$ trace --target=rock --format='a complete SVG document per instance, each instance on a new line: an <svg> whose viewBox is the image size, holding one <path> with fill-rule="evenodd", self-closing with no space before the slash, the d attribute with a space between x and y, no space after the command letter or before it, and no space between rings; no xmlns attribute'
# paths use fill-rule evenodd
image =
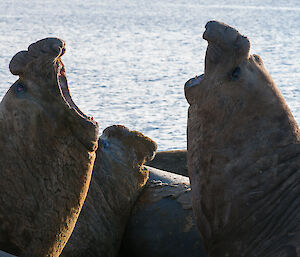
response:
<svg viewBox="0 0 300 257"><path fill-rule="evenodd" d="M173 150L169 151L163 151L157 152L153 160L147 163L146 164L146 165L159 169L166 171L172 172L180 175L187 176L188 176L187 165L187 156L186 158L187 151L185 150Z"/></svg>
<svg viewBox="0 0 300 257"><path fill-rule="evenodd" d="M177 257L202 257L206 256L201 243L192 211L189 178L176 174L149 167L149 179L135 206L124 237L123 242L122 249L119 257L131 256L134 257L164 257L168 256Z"/></svg>
<svg viewBox="0 0 300 257"><path fill-rule="evenodd" d="M259 56L249 54L250 44L249 40L234 29L220 22L212 21L207 24L203 37L208 43L205 60L205 74L190 80L185 84L185 95L190 105L188 116L188 166L191 182L193 207L200 233L206 250L211 257L240 256L273 256L300 256L300 135L298 126L287 105Z"/></svg>
<svg viewBox="0 0 300 257"><path fill-rule="evenodd" d="M129 130L125 127L119 125L106 128L99 140L99 147L96 153L97 155L93 172L91 185L84 206L72 235L61 255L63 257L92 257L103 256L108 257L117 256L123 236L126 225L130 217L131 210L135 202L146 182L148 178L148 170L143 167L143 162L153 159L157 146L151 139L138 132Z"/></svg>
<svg viewBox="0 0 300 257"><path fill-rule="evenodd" d="M98 130L98 124L83 114L73 102L69 93L67 81L61 57L65 51L65 44L62 40L55 38L47 38L30 45L27 51L21 51L14 56L9 64L11 72L20 77L9 89L0 104L0 159L1 163L0 172L0 250L20 256L42 257L47 256L59 256L73 229L84 201L89 185L97 146Z"/></svg>

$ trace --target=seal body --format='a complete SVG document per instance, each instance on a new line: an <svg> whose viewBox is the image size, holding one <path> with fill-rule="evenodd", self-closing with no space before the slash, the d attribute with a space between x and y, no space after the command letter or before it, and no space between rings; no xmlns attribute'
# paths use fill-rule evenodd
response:
<svg viewBox="0 0 300 257"><path fill-rule="evenodd" d="M236 30L223 23L212 21L207 24L203 37L208 43L205 60L205 71L202 76L188 81L185 86L185 94L189 104L187 132L188 148L188 169L192 190L193 208L203 243L208 255L213 257L238 256L286 256L293 257L300 256L300 138L299 129L284 99L266 70L260 57L249 53L250 41Z"/></svg>
<svg viewBox="0 0 300 257"><path fill-rule="evenodd" d="M90 180L97 147L98 129L98 124L84 115L71 99L64 68L61 58L65 51L65 44L62 40L55 38L46 38L29 46L28 50L17 53L10 62L10 69L13 74L19 76L18 80L12 85L0 103L0 177L0 249L18 256L59 256L73 229L86 196Z"/></svg>
<svg viewBox="0 0 300 257"><path fill-rule="evenodd" d="M143 167L143 162L153 159L156 149L156 143L149 138L136 131L131 131L126 127L118 125L114 125L105 129L99 139L99 146L93 172L92 180L88 194L75 228L71 237L61 255L63 257L94 257L101 256L112 257L117 256L120 248L126 225L130 217L133 206L148 178L148 170Z"/></svg>
<svg viewBox="0 0 300 257"><path fill-rule="evenodd" d="M188 176L187 163L187 151L185 150L172 150L168 151L163 151L157 152L153 160L145 164L147 165L161 170L168 171L172 173L174 173L185 176Z"/></svg>
<svg viewBox="0 0 300 257"><path fill-rule="evenodd" d="M192 210L189 178L184 176L150 167L148 167L149 171L149 179L138 200L135 205L124 236L121 252L119 257L128 256L136 257L140 256L149 257L160 257L169 256L180 257L184 256L191 257L205 257L206 255L203 249Z"/></svg>

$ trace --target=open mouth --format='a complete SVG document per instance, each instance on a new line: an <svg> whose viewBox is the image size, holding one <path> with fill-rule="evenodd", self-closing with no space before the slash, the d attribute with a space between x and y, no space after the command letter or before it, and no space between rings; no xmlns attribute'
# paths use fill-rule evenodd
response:
<svg viewBox="0 0 300 257"><path fill-rule="evenodd" d="M87 121L88 121L94 125L97 126L98 124L94 119L92 116L88 116L83 113L77 106L73 101L71 97L69 89L65 71L64 65L59 57L57 60L57 80L61 95L66 103L69 107L71 109L74 111L81 117Z"/></svg>
<svg viewBox="0 0 300 257"><path fill-rule="evenodd" d="M185 84L185 88L189 88L199 85L200 83L204 78L204 74L199 75L201 76L195 76L195 77L188 80Z"/></svg>
<svg viewBox="0 0 300 257"><path fill-rule="evenodd" d="M99 125L93 118L86 115L79 109L73 101L70 94L64 66L61 60L61 56L66 52L65 43L63 40L56 38L45 38L29 45L29 46L27 51L20 51L10 60L9 69L13 75L18 75L21 80L26 80L36 82L35 79L38 78L38 83L29 84L32 88L32 92L36 92L42 80L47 87L40 90L43 92L48 89L47 93L51 93L51 97L44 99L36 99L35 102L47 113L51 116L56 128L67 125L66 126L70 129L72 134L79 140L82 145L90 151L96 151L98 140ZM30 95L28 90L27 97L31 102L33 98ZM18 92L23 92L24 88L22 87L17 88ZM42 95L38 93L34 95L39 97ZM61 107L64 109L62 110L56 111ZM52 101L54 99L58 101L56 103ZM61 124L61 126L57 126L57 122ZM46 106L42 106L44 102Z"/></svg>

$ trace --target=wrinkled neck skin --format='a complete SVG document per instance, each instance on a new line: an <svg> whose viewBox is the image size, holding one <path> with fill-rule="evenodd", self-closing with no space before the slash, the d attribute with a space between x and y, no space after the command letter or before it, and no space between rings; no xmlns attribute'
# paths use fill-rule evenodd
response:
<svg viewBox="0 0 300 257"><path fill-rule="evenodd" d="M1 161L1 181L0 214L1 212L0 249L19 256L58 256L67 242L71 234L87 194L95 158L95 152L90 152L82 148L81 144L66 135L66 139L52 135L48 135L45 128L39 127L40 135L12 137L18 133L12 130L8 133L5 125L1 121L1 145L0 149Z"/></svg>
<svg viewBox="0 0 300 257"><path fill-rule="evenodd" d="M285 238L290 232L291 240L299 240L299 234L295 234L299 227L299 207L300 147L294 120L279 112L276 121L267 119L275 113L260 113L260 117L254 113L250 121L243 122L243 117L228 117L221 124L220 115L216 115L216 110L212 113L199 105L190 107L189 113L188 134L194 136L188 139L188 151L192 152L194 156L189 156L188 161L193 170L189 171L191 175L191 183L194 200L201 209L194 212L201 212L199 220L200 231L207 244L207 248L212 252L210 256L226 256L224 250L229 248L228 256L275 256L264 254L265 248L270 247L280 241L289 242L289 238ZM196 161L195 156L200 156L200 162ZM224 117L232 115L223 113ZM193 139L196 133L198 140ZM265 242L264 237L270 239ZM234 255L240 251L241 255ZM197 116L193 115L197 112Z"/></svg>
<svg viewBox="0 0 300 257"><path fill-rule="evenodd" d="M300 256L300 224L299 220L300 206L300 140L299 128L282 96L271 78L265 69L261 60L258 56L241 55L244 51L238 50L231 52L210 41L209 33L213 26L209 25L203 37L209 42L206 58L206 65L204 77L197 87L186 88L186 96L190 104L188 116L188 162L193 198L193 207L202 239L209 256L213 257L238 256ZM241 72L237 80L230 78L230 74L238 66Z"/></svg>

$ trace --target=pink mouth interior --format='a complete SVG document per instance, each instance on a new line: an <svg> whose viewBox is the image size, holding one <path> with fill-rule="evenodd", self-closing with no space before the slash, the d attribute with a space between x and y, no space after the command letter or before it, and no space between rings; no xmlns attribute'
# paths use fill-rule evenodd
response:
<svg viewBox="0 0 300 257"><path fill-rule="evenodd" d="M57 78L59 86L61 91L61 95L62 95L65 101L68 105L71 108L75 109L78 114L84 118L90 121L94 122L94 118L86 115L81 111L73 101L70 94L67 81L64 67L63 63L59 61L57 64Z"/></svg>
<svg viewBox="0 0 300 257"><path fill-rule="evenodd" d="M188 87L192 87L197 85L203 80L204 76L204 74L203 74L199 76L196 75L193 79L192 77L191 79L187 81L185 86Z"/></svg>

